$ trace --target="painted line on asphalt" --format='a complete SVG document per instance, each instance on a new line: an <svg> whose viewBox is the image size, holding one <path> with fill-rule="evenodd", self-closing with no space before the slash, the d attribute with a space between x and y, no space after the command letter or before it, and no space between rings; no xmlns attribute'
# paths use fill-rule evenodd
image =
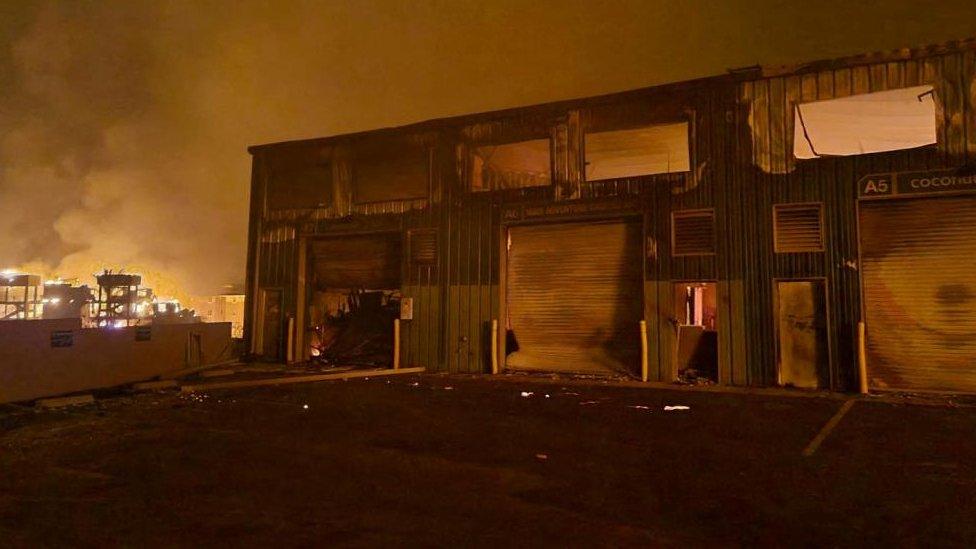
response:
<svg viewBox="0 0 976 549"><path fill-rule="evenodd" d="M820 431L802 452L803 457L808 457L814 454L826 438L839 423L847 413L853 406L856 400L851 399L846 401L834 415L823 427Z"/></svg>

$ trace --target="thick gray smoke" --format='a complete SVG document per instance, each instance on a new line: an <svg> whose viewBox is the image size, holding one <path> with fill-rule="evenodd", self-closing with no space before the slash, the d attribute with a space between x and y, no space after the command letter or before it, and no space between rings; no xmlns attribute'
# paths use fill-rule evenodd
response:
<svg viewBox="0 0 976 549"><path fill-rule="evenodd" d="M781 63L934 42L976 34L973 2L950 0L929 7L903 0L881 4L831 0L817 2L595 1L590 0L476 1L380 1L319 2L72 0L32 2L0 2L0 269L10 266L85 279L105 266L143 272L161 294L206 293L243 278L249 172L248 144L353 131L441 116L607 92L708 75L759 62Z"/></svg>

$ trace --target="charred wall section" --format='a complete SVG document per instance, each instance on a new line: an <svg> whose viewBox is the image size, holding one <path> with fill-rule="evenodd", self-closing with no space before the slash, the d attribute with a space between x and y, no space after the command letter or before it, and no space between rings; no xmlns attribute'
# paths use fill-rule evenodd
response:
<svg viewBox="0 0 976 549"><path fill-rule="evenodd" d="M715 282L717 297L719 382L737 385L772 385L778 382L774 287L776 280L823 279L827 285L830 364L827 386L845 391L857 387L856 338L860 315L856 181L870 173L960 166L973 163L976 149L976 51L972 42L848 59L777 70L764 69L621 94L423 123L405 128L254 148L246 332L253 353L262 354L255 331L263 289L281 289L283 316L303 323L308 242L317 237L385 232L398 232L404 244L402 296L414 300L413 320L402 322L401 364L454 372L483 373L491 371L491 321L498 320L504 338L506 228L515 224L636 216L643 219L644 243L638 260L644 263L644 308L648 331L650 379L671 381L675 369L674 282ZM913 86L931 83L938 101L938 146L888 153L798 161L792 156L793 110L796 103ZM586 182L585 133L677 121L689 122L690 171ZM479 146L549 138L551 186L472 190L468 152ZM822 252L782 253L774 252L773 205L791 203L822 203L825 246ZM410 196L386 196L377 181L388 162L365 172L372 178L368 192L356 192L356 162L389 151L392 159L408 150L427 151L428 195L421 199L414 186L398 182ZM672 248L673 216L708 211L714 220L714 250L705 254L678 254ZM287 199L268 200L277 173L295 173L300 165L313 166L330 192L309 192L316 202L300 209ZM419 231L435 242L436 255L417 262L409 251L411 235Z"/></svg>
<svg viewBox="0 0 976 549"><path fill-rule="evenodd" d="M827 282L831 365L830 387L847 391L857 387L857 323L861 319L858 265L857 206L857 182L863 176L874 173L964 166L976 160L976 55L970 43L959 49L938 47L862 58L849 62L822 63L739 83L733 161L736 173L729 183L730 196L736 197L727 226L744 237L730 239L732 264L729 285L742 288L733 293L732 309L743 311L745 329L734 337L741 338L749 368L749 384L768 385L776 382L776 336L773 318L773 282L778 279L824 278ZM938 146L903 151L800 161L793 158L794 106L799 102L815 101L914 86L928 83L934 87L937 104ZM824 204L825 251L817 253L773 253L772 205L815 201Z"/></svg>

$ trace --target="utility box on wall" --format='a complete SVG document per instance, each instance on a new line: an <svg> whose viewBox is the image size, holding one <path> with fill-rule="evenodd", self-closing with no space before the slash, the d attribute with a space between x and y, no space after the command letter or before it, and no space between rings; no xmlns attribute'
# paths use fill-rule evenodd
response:
<svg viewBox="0 0 976 549"><path fill-rule="evenodd" d="M400 320L413 320L413 298L407 297L402 297L400 303Z"/></svg>

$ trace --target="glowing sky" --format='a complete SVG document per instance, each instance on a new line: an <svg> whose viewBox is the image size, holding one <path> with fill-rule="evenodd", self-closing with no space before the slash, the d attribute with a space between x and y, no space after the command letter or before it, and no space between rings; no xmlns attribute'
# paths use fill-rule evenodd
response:
<svg viewBox="0 0 976 549"><path fill-rule="evenodd" d="M910 1L724 2L686 1L425 1L275 2L137 1L127 0L35 2L0 0L0 267L26 265L67 276L85 276L104 265L144 271L153 284L209 293L223 283L243 281L249 160L246 145L374 128L432 118L616 91L720 73L731 67L786 63L945 41L976 35L976 2L950 0L928 4Z"/></svg>

